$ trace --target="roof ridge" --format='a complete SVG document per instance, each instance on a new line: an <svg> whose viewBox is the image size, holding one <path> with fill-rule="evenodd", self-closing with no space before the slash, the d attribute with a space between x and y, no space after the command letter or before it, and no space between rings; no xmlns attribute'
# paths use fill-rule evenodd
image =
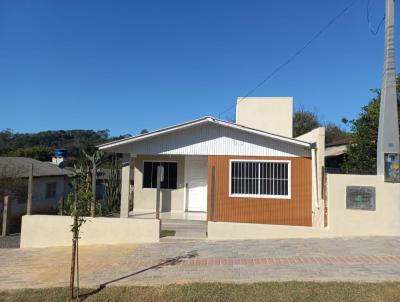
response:
<svg viewBox="0 0 400 302"><path fill-rule="evenodd" d="M103 144L96 146L97 148L102 149L107 149L119 145L136 141L141 139L158 135L166 133L177 130L181 128L192 126L206 122L210 122L233 128L240 130L251 132L257 135L262 135L270 138L304 146L305 147L311 147L311 143L300 140L272 133L234 123L223 120L210 116L206 116L201 118L191 121L160 129L154 131L139 135Z"/></svg>

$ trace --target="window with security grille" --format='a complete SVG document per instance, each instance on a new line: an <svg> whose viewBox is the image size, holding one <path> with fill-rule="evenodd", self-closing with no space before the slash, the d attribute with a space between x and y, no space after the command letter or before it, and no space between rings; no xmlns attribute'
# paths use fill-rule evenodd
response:
<svg viewBox="0 0 400 302"><path fill-rule="evenodd" d="M277 198L290 198L291 193L290 186L291 182L290 161L249 161L231 160L230 165L230 194L233 196L268 197Z"/></svg>

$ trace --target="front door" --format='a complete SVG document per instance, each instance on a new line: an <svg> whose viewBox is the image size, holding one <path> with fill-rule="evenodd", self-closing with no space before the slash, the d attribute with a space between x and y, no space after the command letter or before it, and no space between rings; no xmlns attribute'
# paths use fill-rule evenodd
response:
<svg viewBox="0 0 400 302"><path fill-rule="evenodd" d="M187 211L198 211L207 212L207 157L188 157L186 161L187 185Z"/></svg>

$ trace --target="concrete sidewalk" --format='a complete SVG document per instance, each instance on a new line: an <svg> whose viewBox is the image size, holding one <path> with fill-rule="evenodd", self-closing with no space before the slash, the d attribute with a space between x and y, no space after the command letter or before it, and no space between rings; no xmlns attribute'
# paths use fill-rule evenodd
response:
<svg viewBox="0 0 400 302"><path fill-rule="evenodd" d="M80 248L80 282L82 287L91 287L121 285L154 285L174 283L199 282L253 282L279 280L351 281L369 281L400 280L400 237L371 237L365 238L316 239L229 241L190 240L179 242L163 242L155 244L95 246L84 246ZM40 287L68 286L71 248L49 248L47 249L0 249L0 289Z"/></svg>

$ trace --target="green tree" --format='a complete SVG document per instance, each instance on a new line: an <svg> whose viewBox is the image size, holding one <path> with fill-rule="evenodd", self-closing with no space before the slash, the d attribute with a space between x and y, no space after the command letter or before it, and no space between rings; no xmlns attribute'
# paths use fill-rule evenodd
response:
<svg viewBox="0 0 400 302"><path fill-rule="evenodd" d="M105 207L107 212L120 211L120 203L121 181L121 163L117 156L113 155L110 160L109 176L104 182L105 189L104 204L100 204L100 209L97 210L101 213L104 212Z"/></svg>
<svg viewBox="0 0 400 302"><path fill-rule="evenodd" d="M42 161L50 161L52 157L53 151L53 149L49 147L40 145L38 146L34 146L22 148L15 149L8 152L8 156L25 157L33 158Z"/></svg>
<svg viewBox="0 0 400 302"><path fill-rule="evenodd" d="M344 171L348 173L367 174L376 174L376 157L377 147L376 143L377 139L379 118L379 95L367 104L369 105L364 106L358 118L350 121L345 121L345 123L350 124L352 135L353 136L352 143L348 145L345 161L342 167Z"/></svg>
<svg viewBox="0 0 400 302"><path fill-rule="evenodd" d="M322 123L319 118L317 114L313 112L305 110L304 108L300 108L294 112L293 119L293 136L296 137L311 131L319 127L325 127L325 143L328 144L335 141L340 140L348 136L348 134L341 128L337 125L331 122L326 123Z"/></svg>
<svg viewBox="0 0 400 302"><path fill-rule="evenodd" d="M362 107L361 113L357 119L351 120L343 119L344 123L350 126L353 138L352 143L348 146L345 161L342 167L343 170L348 173L376 174L377 141L379 121L380 99L380 90L376 89L370 90L375 93L375 96L366 106ZM396 81L397 93L397 99L399 102L400 81L400 77L398 74Z"/></svg>
<svg viewBox="0 0 400 302"><path fill-rule="evenodd" d="M58 148L67 149L69 154L70 160L67 164L71 166L78 161L82 157L81 150L86 150L88 154L93 154L96 150L96 145L127 137L128 135L114 137L110 137L108 130L66 130L46 131L35 133L15 133L10 129L0 130L0 156L8 156L29 157L44 161L50 161L53 153L54 149Z"/></svg>
<svg viewBox="0 0 400 302"><path fill-rule="evenodd" d="M87 167L81 166L74 166L72 174L70 177L73 191L68 194L65 201L63 211L64 214L73 216L77 214L80 216L90 216L90 206L93 196L88 184L87 175Z"/></svg>
<svg viewBox="0 0 400 302"><path fill-rule="evenodd" d="M337 141L341 140L349 136L350 135L340 127L333 123L328 123L324 125L325 129L325 143L328 144Z"/></svg>
<svg viewBox="0 0 400 302"><path fill-rule="evenodd" d="M304 108L300 108L294 112L293 119L293 137L297 137L306 133L313 130L314 129L320 127L321 124L316 113L309 111L305 110Z"/></svg>

